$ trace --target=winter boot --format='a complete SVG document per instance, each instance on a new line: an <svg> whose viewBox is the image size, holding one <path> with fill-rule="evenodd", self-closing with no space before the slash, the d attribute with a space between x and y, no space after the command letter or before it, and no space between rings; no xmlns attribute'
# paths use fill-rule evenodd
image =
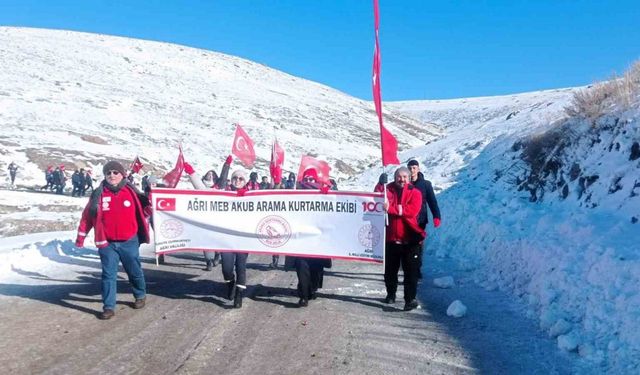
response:
<svg viewBox="0 0 640 375"><path fill-rule="evenodd" d="M108 320L112 318L115 315L114 310L108 309L106 309L98 315L98 318L101 320Z"/></svg>
<svg viewBox="0 0 640 375"><path fill-rule="evenodd" d="M213 267L213 261L207 259L206 262L206 266L205 270L208 271L212 271Z"/></svg>
<svg viewBox="0 0 640 375"><path fill-rule="evenodd" d="M234 303L233 307L236 308L241 308L242 306L243 295L244 293L245 288L241 288L240 286L236 286L236 292L234 298Z"/></svg>
<svg viewBox="0 0 640 375"><path fill-rule="evenodd" d="M228 284L228 291L227 296L228 300L234 300L234 298L236 294L236 289L235 280L231 280L227 282Z"/></svg>
<svg viewBox="0 0 640 375"><path fill-rule="evenodd" d="M391 304L395 303L396 299L396 296L394 295L388 294L383 301L383 302L387 304Z"/></svg>
<svg viewBox="0 0 640 375"><path fill-rule="evenodd" d="M419 308L419 304L417 300L415 299L405 303L404 310L405 311L410 311L414 309Z"/></svg>
<svg viewBox="0 0 640 375"><path fill-rule="evenodd" d="M145 307L146 303L146 297L142 297L144 298L136 299L133 305L134 310L135 309L141 309Z"/></svg>
<svg viewBox="0 0 640 375"><path fill-rule="evenodd" d="M215 267L219 264L220 260L220 253L218 253L216 252L212 261L212 266Z"/></svg>

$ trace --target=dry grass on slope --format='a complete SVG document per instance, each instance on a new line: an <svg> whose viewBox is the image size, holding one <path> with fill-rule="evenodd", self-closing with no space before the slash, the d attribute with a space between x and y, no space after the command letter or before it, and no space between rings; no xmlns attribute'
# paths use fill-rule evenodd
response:
<svg viewBox="0 0 640 375"><path fill-rule="evenodd" d="M565 108L565 112L571 117L590 120L595 126L595 121L605 114L617 111L624 111L635 106L640 105L640 60L638 60L620 77L615 76L610 80L594 84L583 90L576 92L570 105Z"/></svg>

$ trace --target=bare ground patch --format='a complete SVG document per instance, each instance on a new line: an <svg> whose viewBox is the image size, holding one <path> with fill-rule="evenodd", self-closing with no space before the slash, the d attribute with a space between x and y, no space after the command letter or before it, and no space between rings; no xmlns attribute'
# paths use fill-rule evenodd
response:
<svg viewBox="0 0 640 375"><path fill-rule="evenodd" d="M70 131L68 133L79 137L84 141L91 143L103 145L107 145L110 143L109 142L102 138L97 136L92 135L88 135Z"/></svg>
<svg viewBox="0 0 640 375"><path fill-rule="evenodd" d="M74 221L70 221L66 222L62 221L34 220L24 220L8 219L0 221L0 236L5 237L21 235L28 233L32 234L45 232L62 231L75 230L77 223Z"/></svg>
<svg viewBox="0 0 640 375"><path fill-rule="evenodd" d="M23 206L18 206L6 205L0 204L0 214L6 214L18 212L25 212L29 210L29 207Z"/></svg>
<svg viewBox="0 0 640 375"><path fill-rule="evenodd" d="M49 212L77 212L83 210L82 206L75 206L55 205L38 205L37 207L40 211Z"/></svg>

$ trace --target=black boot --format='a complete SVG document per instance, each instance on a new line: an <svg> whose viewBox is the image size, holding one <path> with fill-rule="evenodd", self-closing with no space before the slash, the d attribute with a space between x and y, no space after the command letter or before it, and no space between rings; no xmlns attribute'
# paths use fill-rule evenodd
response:
<svg viewBox="0 0 640 375"><path fill-rule="evenodd" d="M244 292L244 288L242 288L236 287L236 290L234 298L234 303L233 307L236 308L241 308L242 306L242 301Z"/></svg>
<svg viewBox="0 0 640 375"><path fill-rule="evenodd" d="M236 281L232 280L228 282L228 291L227 298L230 300L234 300L234 298L236 294L236 289L235 282Z"/></svg>
<svg viewBox="0 0 640 375"><path fill-rule="evenodd" d="M213 262L214 261L206 259L206 266L205 270L207 271L211 271L213 268Z"/></svg>
<svg viewBox="0 0 640 375"><path fill-rule="evenodd" d="M212 266L215 267L219 264L220 260L220 253L216 252L212 261Z"/></svg>

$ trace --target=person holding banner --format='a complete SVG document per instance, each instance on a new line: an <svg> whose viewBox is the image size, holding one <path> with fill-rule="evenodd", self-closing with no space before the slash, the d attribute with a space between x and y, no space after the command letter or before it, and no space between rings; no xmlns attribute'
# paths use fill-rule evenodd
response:
<svg viewBox="0 0 640 375"><path fill-rule="evenodd" d="M402 265L404 273L404 297L405 303L404 310L409 311L419 307L416 297L417 293L418 275L420 264L419 253L426 234L422 227L417 223L422 204L422 196L420 191L409 182L409 168L401 167L394 172L394 181L387 185L387 200L384 205L385 210L388 214L389 220L386 231L385 262L385 270L384 277L387 295L383 302L390 304L395 303L398 280L399 267Z"/></svg>
<svg viewBox="0 0 640 375"><path fill-rule="evenodd" d="M308 306L308 301L317 298L317 290L323 287L324 268L331 268L332 264L331 259L323 258L296 257L292 256L285 256L285 268L291 268L295 267L298 278L298 283L299 307L304 307ZM302 180L298 185L298 189L320 189L324 192L327 192L329 187L317 181L318 177L317 171L313 168L304 170Z"/></svg>
<svg viewBox="0 0 640 375"><path fill-rule="evenodd" d="M199 176L191 165L185 161L184 165L185 171L189 177L190 180L195 189L200 190L212 189L219 190L225 190L228 173L233 159L230 154L226 159L221 171L219 178L214 170L209 170L201 179ZM206 264L205 271L211 271L218 263L220 259L220 252L210 252L204 251L204 256Z"/></svg>
<svg viewBox="0 0 640 375"><path fill-rule="evenodd" d="M118 161L109 161L103 166L104 180L93 192L82 214L75 243L77 247L84 247L84 241L89 231L94 228L95 244L98 250L102 267L102 290L103 312L97 316L103 320L111 319L115 314L117 283L118 263L121 262L131 284L135 301L133 305L133 309L140 309L145 306L146 298L146 286L139 255L139 249L140 243L149 243L149 228L144 211L149 205L148 198L127 181L125 168Z"/></svg>
<svg viewBox="0 0 640 375"><path fill-rule="evenodd" d="M228 286L228 299L234 301L234 308L241 308L244 293L246 289L246 264L249 253L241 252L223 252L221 256L222 260L222 270L224 279ZM231 176L231 185L225 190L237 191L240 197L248 190L247 183L247 176L245 171L241 169L236 169ZM235 276L234 274L235 267Z"/></svg>

